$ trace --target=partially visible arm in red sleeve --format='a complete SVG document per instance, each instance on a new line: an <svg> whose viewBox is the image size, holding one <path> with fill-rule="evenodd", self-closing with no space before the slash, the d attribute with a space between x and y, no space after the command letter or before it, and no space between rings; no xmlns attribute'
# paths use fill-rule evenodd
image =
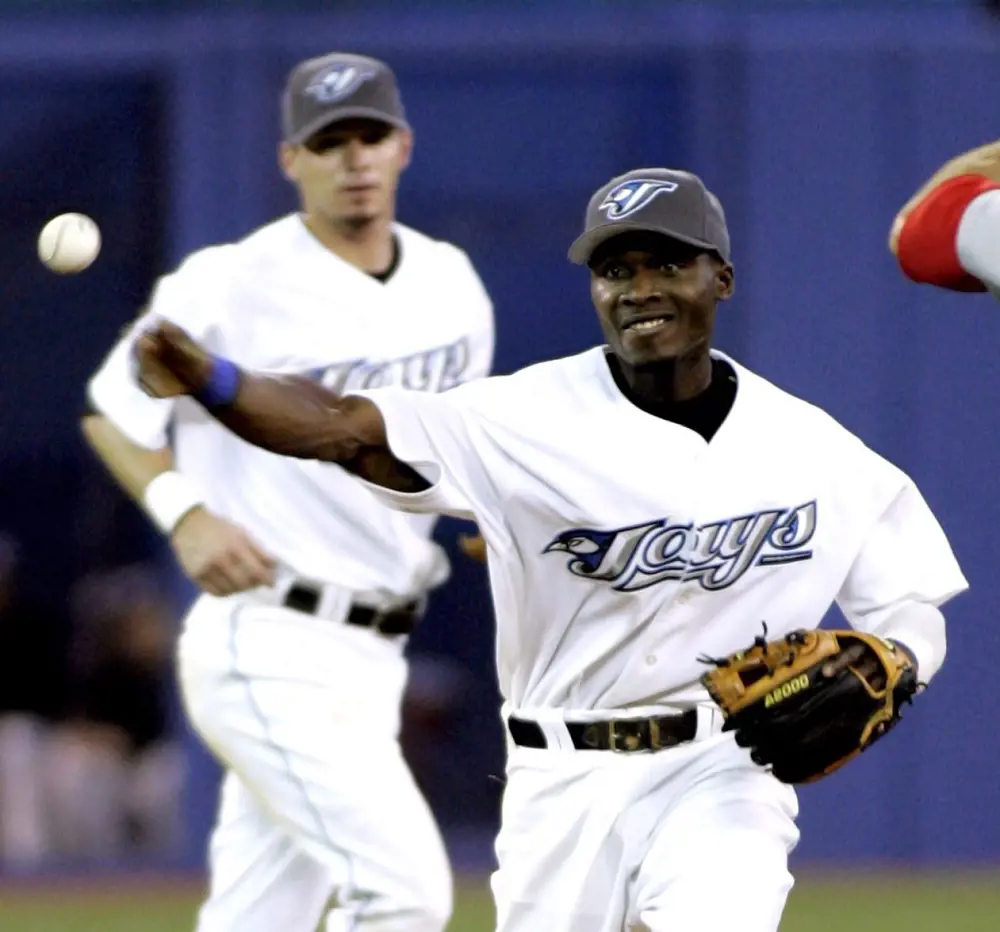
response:
<svg viewBox="0 0 1000 932"><path fill-rule="evenodd" d="M908 215L899 234L896 252L903 271L911 280L961 292L979 292L987 290L983 281L970 273L963 265L958 254L957 243L959 227L967 207L979 196L989 191L1000 190L1000 185L979 174L966 174L945 181L936 187L919 202Z"/></svg>

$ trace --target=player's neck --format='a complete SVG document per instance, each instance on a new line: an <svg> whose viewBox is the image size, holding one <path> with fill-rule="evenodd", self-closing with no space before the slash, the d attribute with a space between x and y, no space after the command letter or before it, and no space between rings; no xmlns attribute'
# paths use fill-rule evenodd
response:
<svg viewBox="0 0 1000 932"><path fill-rule="evenodd" d="M703 393L712 382L712 362L708 350L693 357L684 357L634 366L616 356L623 390L633 403L645 410L655 414L657 409L691 399Z"/></svg>
<svg viewBox="0 0 1000 932"><path fill-rule="evenodd" d="M305 225L320 243L340 258L364 272L374 274L382 273L392 264L394 256L392 218L377 219L358 227L332 224L313 214L305 213L302 218Z"/></svg>

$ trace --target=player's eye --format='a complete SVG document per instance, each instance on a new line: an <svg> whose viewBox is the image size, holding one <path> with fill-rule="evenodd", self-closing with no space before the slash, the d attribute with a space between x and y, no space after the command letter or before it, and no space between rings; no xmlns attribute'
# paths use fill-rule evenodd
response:
<svg viewBox="0 0 1000 932"><path fill-rule="evenodd" d="M336 136L319 136L308 140L305 144L306 148L311 152L318 155L323 155L343 145L345 141L344 138Z"/></svg>
<svg viewBox="0 0 1000 932"><path fill-rule="evenodd" d="M366 145L377 145L387 138L392 131L392 127L385 125L378 125L359 133L359 139Z"/></svg>
<svg viewBox="0 0 1000 932"><path fill-rule="evenodd" d="M342 147L351 139L355 139L365 146L372 146L377 145L384 141L392 131L392 127L381 123L377 123L370 126L348 132L322 133L308 140L305 144L308 149L315 154L321 155Z"/></svg>
<svg viewBox="0 0 1000 932"><path fill-rule="evenodd" d="M621 281L626 280L631 276L631 271L626 265L619 263L610 263L603 269L603 277L609 280L616 281Z"/></svg>

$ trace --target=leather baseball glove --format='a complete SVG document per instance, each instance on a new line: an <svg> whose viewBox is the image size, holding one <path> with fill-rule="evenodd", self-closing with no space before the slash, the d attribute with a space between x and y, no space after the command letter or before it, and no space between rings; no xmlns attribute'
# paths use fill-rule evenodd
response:
<svg viewBox="0 0 1000 932"><path fill-rule="evenodd" d="M726 717L724 731L734 731L737 744L750 749L753 761L769 768L780 781L794 784L811 782L835 771L880 738L900 720L901 706L910 702L918 689L916 666L904 650L875 636L848 630L799 630L777 640L766 640L766 627L750 648L723 659L702 658L715 666L701 680Z"/></svg>

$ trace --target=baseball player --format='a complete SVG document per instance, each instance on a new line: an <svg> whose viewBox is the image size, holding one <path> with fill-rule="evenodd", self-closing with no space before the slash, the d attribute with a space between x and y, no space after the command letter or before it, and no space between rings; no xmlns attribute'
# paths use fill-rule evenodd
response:
<svg viewBox="0 0 1000 932"><path fill-rule="evenodd" d="M717 306L734 293L730 243L722 206L694 174L643 168L611 180L593 195L569 258L589 269L591 294L607 345L434 396L390 389L318 396L309 384L248 373L168 324L139 336L135 349L148 392L160 395L188 394L248 441L286 455L337 463L365 478L384 501L406 512L475 516L486 540L498 633L498 664L510 750L493 888L501 932L617 932L625 929L775 932L792 882L786 859L797 841L795 790L755 760L766 757L739 744L703 685L707 658L731 656L760 634L763 619L772 637L816 627L834 601L852 625L932 679L945 657L945 628L940 606L967 586L944 534L912 481L821 410L786 393L711 346Z"/></svg>
<svg viewBox="0 0 1000 932"><path fill-rule="evenodd" d="M913 196L895 218L890 234L889 245L907 276L915 281L959 292L990 292L1000 297L1000 145L1000 140L963 153L945 163Z"/></svg>
<svg viewBox="0 0 1000 932"><path fill-rule="evenodd" d="M441 932L451 913L451 877L439 833L401 755L397 737L406 671L403 648L430 591L450 572L444 552L429 538L435 519L391 511L343 469L277 457L244 443L186 399L152 399L135 382L128 335L109 354L88 388L95 413L85 419L84 432L100 458L170 541L181 566L203 591L186 618L179 646L180 681L189 719L226 770L210 851L210 889L198 921L198 932L312 932L332 901L327 929L376 929L380 932ZM302 62L291 72L284 93L280 168L300 193L302 209L257 230L239 242L199 250L158 283L137 331L170 320L240 364L298 378L320 397L380 384L432 394L488 374L494 339L491 301L465 253L394 221L396 185L410 158L412 138L392 70L379 60L338 53Z"/></svg>

